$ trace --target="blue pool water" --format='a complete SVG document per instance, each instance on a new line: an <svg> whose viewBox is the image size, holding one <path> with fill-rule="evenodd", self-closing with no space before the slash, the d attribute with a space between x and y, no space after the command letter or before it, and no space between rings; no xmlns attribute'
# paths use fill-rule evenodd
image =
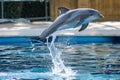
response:
<svg viewBox="0 0 120 80"><path fill-rule="evenodd" d="M59 36L56 40L55 45L59 51L63 51L61 57L66 68L68 68L68 69L68 73L68 74L57 74L53 73L53 69L54 65L51 57L50 52L47 46L40 41L34 39L30 37L1 37L0 40L0 80L120 80L120 37L109 36L63 36ZM70 72L70 74L75 74L68 76ZM73 72L69 71L70 69Z"/></svg>

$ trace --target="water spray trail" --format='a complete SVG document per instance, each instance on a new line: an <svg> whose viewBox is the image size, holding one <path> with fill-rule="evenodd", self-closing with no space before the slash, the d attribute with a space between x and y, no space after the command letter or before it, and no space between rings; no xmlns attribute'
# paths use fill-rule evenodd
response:
<svg viewBox="0 0 120 80"><path fill-rule="evenodd" d="M64 72L64 67L65 67L61 58L61 53L55 46L54 42L56 38L56 35L53 35L53 39L51 43L49 44L47 40L47 45L50 52L50 54L52 58L53 64L54 64L53 73L59 73Z"/></svg>
<svg viewBox="0 0 120 80"><path fill-rule="evenodd" d="M51 43L48 43L48 40L49 36L47 39L47 46L50 52L50 56L51 55L54 67L53 66L53 71L51 71L55 74L66 74L68 75L67 76L72 74L73 76L74 73L71 69L65 66L61 57L62 53L62 51L58 50L55 46L55 42L54 44L56 37L55 33L53 36L52 34L53 37ZM66 76L66 75L65 75L65 76Z"/></svg>

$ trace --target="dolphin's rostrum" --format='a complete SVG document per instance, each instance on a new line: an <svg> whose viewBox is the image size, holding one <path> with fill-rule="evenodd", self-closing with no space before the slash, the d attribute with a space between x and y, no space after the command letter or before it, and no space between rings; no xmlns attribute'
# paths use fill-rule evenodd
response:
<svg viewBox="0 0 120 80"><path fill-rule="evenodd" d="M87 27L90 22L99 18L102 18L103 16L104 15L100 14L101 13L97 10L89 8L82 8L70 10L69 9L64 7L60 7L59 10L60 14L52 24L41 33L40 38L41 40L45 40L46 38L47 37L54 33L55 32L59 30L67 29L70 28L74 28L80 26L82 27L78 30L81 31L87 28Z"/></svg>

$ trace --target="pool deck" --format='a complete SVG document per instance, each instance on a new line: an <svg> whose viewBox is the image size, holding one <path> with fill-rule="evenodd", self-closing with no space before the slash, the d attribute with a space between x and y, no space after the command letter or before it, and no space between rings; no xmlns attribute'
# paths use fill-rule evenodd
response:
<svg viewBox="0 0 120 80"><path fill-rule="evenodd" d="M38 22L24 23L20 22L22 23L4 23L0 24L0 37L5 37L20 36L39 36L43 30L51 24L53 23L51 22ZM79 32L78 31L80 28L79 27L75 29L71 29L62 31L60 31L56 34L61 35L67 35L76 36L74 35L79 36L120 36L120 22L111 22L107 21L109 22L96 22L90 23L87 29L83 31Z"/></svg>

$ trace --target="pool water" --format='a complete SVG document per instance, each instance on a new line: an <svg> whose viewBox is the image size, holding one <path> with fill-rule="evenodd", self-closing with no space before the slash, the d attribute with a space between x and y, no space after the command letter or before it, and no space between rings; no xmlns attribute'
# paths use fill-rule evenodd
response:
<svg viewBox="0 0 120 80"><path fill-rule="evenodd" d="M104 43L103 44L104 41L98 39L97 43L95 39L91 41L89 41L90 39L87 40L90 42L82 43L83 41L76 44L75 45L77 37L74 42L73 39L73 38L66 39L68 40L66 43L66 40L58 39L57 40L55 44L58 50L62 51L62 53L61 57L65 66L75 72L75 75L69 76L69 77L65 74L56 74L52 73L53 67L54 66L52 60L50 53L46 45L47 44L44 44L39 41L34 41L27 37L25 38L18 38L14 37L16 38L0 38L0 80L120 80L120 43L113 43L108 40L104 39L107 41ZM79 40L81 39L79 38L78 38ZM72 39L72 43L71 41Z"/></svg>

